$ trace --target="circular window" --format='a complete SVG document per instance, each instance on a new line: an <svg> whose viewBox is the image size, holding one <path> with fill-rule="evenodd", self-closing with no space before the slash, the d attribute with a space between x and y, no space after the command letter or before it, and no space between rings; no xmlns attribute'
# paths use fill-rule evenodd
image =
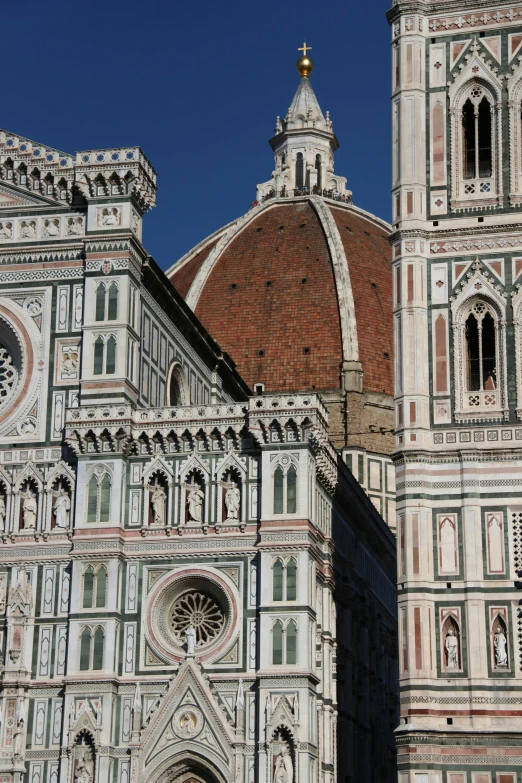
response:
<svg viewBox="0 0 522 783"><path fill-rule="evenodd" d="M0 317L0 409L6 407L7 403L13 400L16 394L22 374L23 367L22 358L22 353L19 340L11 325L4 319Z"/></svg>
<svg viewBox="0 0 522 783"><path fill-rule="evenodd" d="M228 647L234 634L238 631L237 595L221 574L191 569L172 574L158 582L150 596L147 625L147 635L153 650L162 657L169 659L183 659L186 654L186 630L190 625L194 628L196 636L196 655L204 660L218 655Z"/></svg>
<svg viewBox="0 0 522 783"><path fill-rule="evenodd" d="M18 376L18 371L13 362L13 359L7 348L0 345L0 404L8 397L9 397L15 387Z"/></svg>
<svg viewBox="0 0 522 783"><path fill-rule="evenodd" d="M170 621L173 634L179 645L183 644L187 627L192 624L196 632L196 647L201 648L215 640L221 633L225 625L225 616L218 602L209 594L199 590L189 590L176 598L172 605L170 613Z"/></svg>

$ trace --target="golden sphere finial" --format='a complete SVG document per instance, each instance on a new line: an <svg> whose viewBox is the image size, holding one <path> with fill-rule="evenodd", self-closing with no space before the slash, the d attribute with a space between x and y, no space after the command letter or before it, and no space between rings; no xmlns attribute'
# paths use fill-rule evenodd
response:
<svg viewBox="0 0 522 783"><path fill-rule="evenodd" d="M303 56L299 58L296 64L296 67L302 78L304 76L308 77L313 70L314 64L311 58L307 57L307 51L312 49L312 47L307 46L306 41L301 48L299 46L298 51L303 51Z"/></svg>

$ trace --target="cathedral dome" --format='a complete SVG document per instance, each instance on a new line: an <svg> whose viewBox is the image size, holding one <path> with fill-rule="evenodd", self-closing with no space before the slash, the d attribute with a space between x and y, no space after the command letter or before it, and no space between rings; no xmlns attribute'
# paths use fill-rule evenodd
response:
<svg viewBox="0 0 522 783"><path fill-rule="evenodd" d="M204 240L166 272L171 281L206 328L235 361L239 372L255 392L262 383L265 392L320 391L330 411L330 435L338 446L353 445L390 453L393 422L393 351L391 250L388 240L391 228L387 223L354 205L344 177L334 174L334 153L339 145L329 113L322 113L307 73L303 73L292 102L284 119L277 118L274 137L269 142L274 154L275 167L270 180L257 186L257 198L248 213ZM377 432L385 438L378 444Z"/></svg>
<svg viewBox="0 0 522 783"><path fill-rule="evenodd" d="M362 386L365 390L388 395L393 394L392 349L391 257L388 239L389 225L351 204L317 196L269 199L253 208L244 216L207 238L170 269L167 275L207 329L236 362L239 371L250 386L263 382L266 391L280 392L306 389L331 390L343 387L343 372L362 372Z"/></svg>

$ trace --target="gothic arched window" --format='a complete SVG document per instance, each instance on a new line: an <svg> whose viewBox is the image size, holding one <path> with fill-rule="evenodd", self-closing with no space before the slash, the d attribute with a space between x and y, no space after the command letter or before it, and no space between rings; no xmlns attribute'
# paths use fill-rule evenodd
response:
<svg viewBox="0 0 522 783"><path fill-rule="evenodd" d="M316 179L317 188L322 189L322 162L321 155L317 154L315 159Z"/></svg>
<svg viewBox="0 0 522 783"><path fill-rule="evenodd" d="M453 198L455 205L473 200L484 206L496 205L502 191L503 170L500 161L502 125L502 103L497 87L492 83L473 79L460 86L451 86L450 91L451 149L448 153L451 163ZM443 179L436 179L442 183Z"/></svg>
<svg viewBox="0 0 522 783"><path fill-rule="evenodd" d="M297 597L297 565L295 560L292 558L287 562L286 569L286 601L295 601Z"/></svg>
<svg viewBox="0 0 522 783"><path fill-rule="evenodd" d="M181 364L178 362L173 362L169 370L168 393L167 405L172 406L177 406L190 404L189 398L188 387Z"/></svg>
<svg viewBox="0 0 522 783"><path fill-rule="evenodd" d="M105 636L103 628L97 627L94 633L93 642L92 670L99 670L103 669L104 647L104 642Z"/></svg>
<svg viewBox="0 0 522 783"><path fill-rule="evenodd" d="M475 391L494 390L497 386L497 371L495 329L495 323L490 313L482 302L477 302L466 320L465 331L467 351L466 356L466 377L467 391Z"/></svg>
<svg viewBox="0 0 522 783"><path fill-rule="evenodd" d="M95 338L94 347L93 375L110 374L116 373L116 338L112 335L106 337L99 335Z"/></svg>
<svg viewBox="0 0 522 783"><path fill-rule="evenodd" d="M91 629L88 627L84 627L81 633L80 640L80 663L79 667L80 671L88 671L90 668L91 635Z"/></svg>
<svg viewBox="0 0 522 783"><path fill-rule="evenodd" d="M107 577L107 571L105 566L101 566L98 570L96 574L96 608L104 608L106 605Z"/></svg>
<svg viewBox="0 0 522 783"><path fill-rule="evenodd" d="M291 620L287 625L285 630L286 644L286 664L295 665L297 661L297 627L295 621Z"/></svg>
<svg viewBox="0 0 522 783"><path fill-rule="evenodd" d="M272 630L272 646L273 650L272 661L273 665L281 665L283 662L283 625L278 619L274 624Z"/></svg>
<svg viewBox="0 0 522 783"><path fill-rule="evenodd" d="M98 375L103 374L104 352L104 341L102 336L98 336L95 341L94 348L94 359L93 374Z"/></svg>
<svg viewBox="0 0 522 783"><path fill-rule="evenodd" d="M304 163L303 154L300 152L298 152L296 158L296 171L295 184L296 188L301 189L304 187Z"/></svg>
<svg viewBox="0 0 522 783"><path fill-rule="evenodd" d="M455 394L455 417L459 419L487 415L498 416L498 412L507 409L505 337L506 325L503 304L490 300L488 296L480 297L474 296L459 307L454 304L453 311Z"/></svg>
<svg viewBox="0 0 522 783"><path fill-rule="evenodd" d="M103 282L99 282L96 288L95 305L95 321L117 320L118 300L118 286L114 281L108 286Z"/></svg>
<svg viewBox="0 0 522 783"><path fill-rule="evenodd" d="M92 566L88 566L85 571L83 577L83 608L92 608L93 604L94 576L94 570Z"/></svg>
<svg viewBox="0 0 522 783"><path fill-rule="evenodd" d="M281 461L275 468L273 474L273 504L274 514L295 514L297 511L297 471L296 466L292 463L288 457L284 457Z"/></svg>
<svg viewBox="0 0 522 783"><path fill-rule="evenodd" d="M273 601L283 601L283 564L281 560L277 559L273 565Z"/></svg>
<svg viewBox="0 0 522 783"><path fill-rule="evenodd" d="M87 486L87 523L108 522L110 517L110 507L111 485L110 476L105 472L101 478L93 472Z"/></svg>

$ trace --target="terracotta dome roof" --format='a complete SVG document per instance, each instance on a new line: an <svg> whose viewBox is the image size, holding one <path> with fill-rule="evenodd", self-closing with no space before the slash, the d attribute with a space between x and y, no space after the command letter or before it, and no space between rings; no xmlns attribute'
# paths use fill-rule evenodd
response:
<svg viewBox="0 0 522 783"><path fill-rule="evenodd" d="M267 391L277 392L302 389L332 390L342 388L342 370L359 366L362 370L364 391L393 395L391 249L388 242L390 227L383 221L351 205L316 196L268 200L202 242L169 270L167 275L209 332L233 358L240 373L249 385L263 382Z"/></svg>

